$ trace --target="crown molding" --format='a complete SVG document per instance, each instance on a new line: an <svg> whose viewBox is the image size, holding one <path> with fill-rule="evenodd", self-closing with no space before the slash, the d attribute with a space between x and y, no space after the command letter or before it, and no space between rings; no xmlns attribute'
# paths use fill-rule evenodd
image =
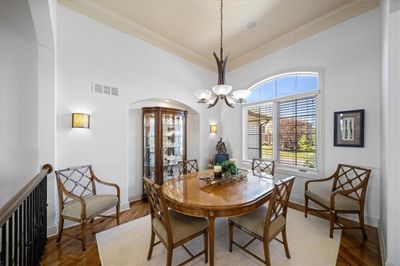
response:
<svg viewBox="0 0 400 266"><path fill-rule="evenodd" d="M176 43L136 23L121 16L114 12L99 5L91 0L80 1L62 0L58 0L58 3L69 8L79 12L91 18L153 45L185 59L191 62L213 71L217 71L215 63L212 59L212 57L208 58L204 57L190 49ZM249 52L232 59L228 64L228 71L230 71L284 48L345 21L379 6L380 0L358 0L344 5L334 10L329 13L295 29Z"/></svg>
<svg viewBox="0 0 400 266"><path fill-rule="evenodd" d="M80 1L58 0L58 3L62 5L85 15L93 19L139 39L171 53L208 69L212 71L216 71L215 63L189 49L174 42L173 42L159 34L155 33L140 25L119 15L114 12L103 7L91 0Z"/></svg>
<svg viewBox="0 0 400 266"><path fill-rule="evenodd" d="M380 2L379 0L366 1L358 0L359 1L349 3L341 7L298 28L276 39L261 46L250 52L236 58L230 62L228 66L230 71L263 57L311 36L343 22L353 17L373 9L379 6Z"/></svg>

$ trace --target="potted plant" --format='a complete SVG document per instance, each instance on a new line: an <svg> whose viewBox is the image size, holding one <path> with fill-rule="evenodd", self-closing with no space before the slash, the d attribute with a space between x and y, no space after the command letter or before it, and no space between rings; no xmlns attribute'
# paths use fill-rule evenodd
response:
<svg viewBox="0 0 400 266"><path fill-rule="evenodd" d="M232 175L237 175L239 170L235 163L233 161L227 160L228 161L224 161L221 165L222 169L222 174L223 172L224 177L228 177Z"/></svg>

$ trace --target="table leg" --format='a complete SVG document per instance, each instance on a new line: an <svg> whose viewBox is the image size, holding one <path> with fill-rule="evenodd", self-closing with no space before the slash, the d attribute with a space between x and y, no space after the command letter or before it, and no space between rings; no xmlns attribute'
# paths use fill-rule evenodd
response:
<svg viewBox="0 0 400 266"><path fill-rule="evenodd" d="M214 230L215 222L215 216L211 213L208 217L208 221L209 231L208 229L209 235L209 265L212 266L214 265L214 238L215 234Z"/></svg>

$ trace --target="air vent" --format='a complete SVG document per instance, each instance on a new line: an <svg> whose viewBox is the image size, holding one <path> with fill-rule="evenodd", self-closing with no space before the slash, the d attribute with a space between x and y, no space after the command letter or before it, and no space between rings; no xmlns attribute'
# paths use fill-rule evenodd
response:
<svg viewBox="0 0 400 266"><path fill-rule="evenodd" d="M92 82L92 84L91 88L92 93L97 93L115 96L118 96L119 94L119 89L115 87L107 86L109 85L104 85Z"/></svg>
<svg viewBox="0 0 400 266"><path fill-rule="evenodd" d="M110 95L111 93L111 88L108 86L104 86L103 89L103 93L106 94Z"/></svg>
<svg viewBox="0 0 400 266"><path fill-rule="evenodd" d="M99 84L95 84L95 93L103 93L103 86Z"/></svg>

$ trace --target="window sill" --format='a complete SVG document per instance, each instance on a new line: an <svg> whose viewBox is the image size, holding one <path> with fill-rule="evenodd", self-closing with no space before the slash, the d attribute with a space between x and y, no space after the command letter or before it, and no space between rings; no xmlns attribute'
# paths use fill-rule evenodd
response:
<svg viewBox="0 0 400 266"><path fill-rule="evenodd" d="M308 170L303 168L287 167L276 164L275 167L275 174L281 175L301 177L304 178L312 179L321 178L321 174L316 170ZM243 160L242 163L245 167L250 169L251 167L252 161L247 160Z"/></svg>

